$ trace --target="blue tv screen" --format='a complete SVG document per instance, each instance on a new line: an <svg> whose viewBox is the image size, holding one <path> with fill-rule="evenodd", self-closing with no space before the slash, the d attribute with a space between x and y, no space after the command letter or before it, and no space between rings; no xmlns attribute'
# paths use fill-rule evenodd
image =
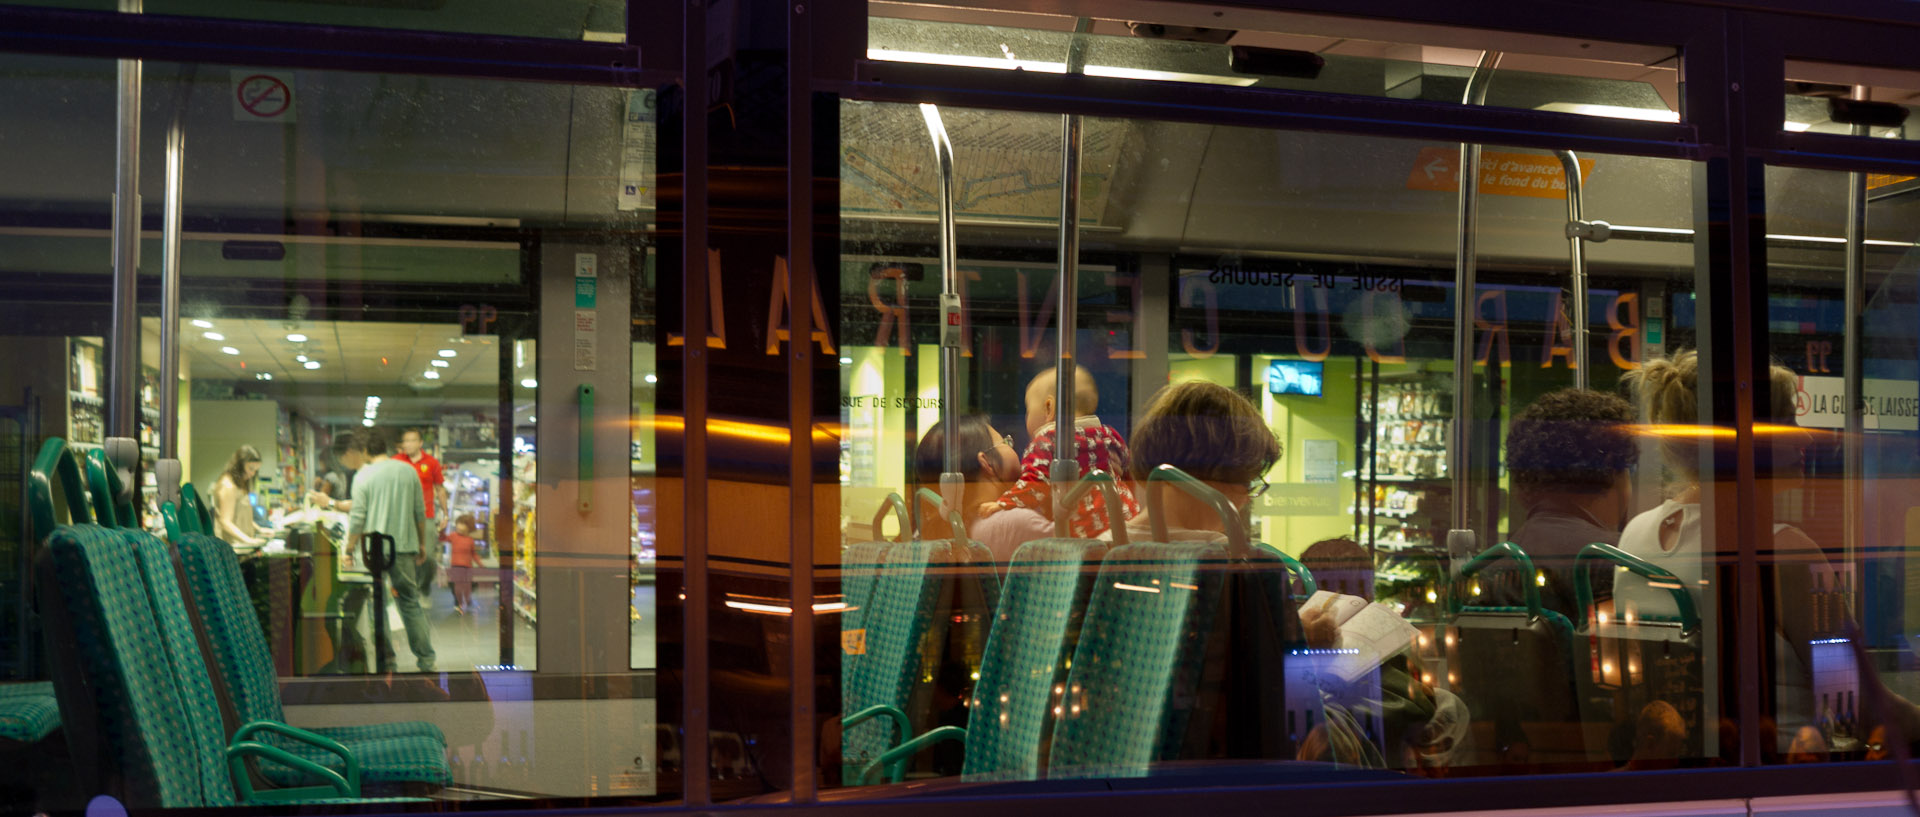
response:
<svg viewBox="0 0 1920 817"><path fill-rule="evenodd" d="M1267 382L1269 393L1277 395L1323 396L1324 366L1322 362L1290 360L1277 360L1270 363L1267 373Z"/></svg>

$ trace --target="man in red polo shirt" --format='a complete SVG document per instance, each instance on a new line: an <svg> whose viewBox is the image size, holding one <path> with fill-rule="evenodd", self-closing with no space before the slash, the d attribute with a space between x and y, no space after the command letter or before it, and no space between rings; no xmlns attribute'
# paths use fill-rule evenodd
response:
<svg viewBox="0 0 1920 817"><path fill-rule="evenodd" d="M409 428L404 431L401 439L399 459L413 466L422 483L428 523L437 530L444 526L436 520L436 506L444 507L448 497L442 465L436 458L425 452L422 434L419 429Z"/></svg>

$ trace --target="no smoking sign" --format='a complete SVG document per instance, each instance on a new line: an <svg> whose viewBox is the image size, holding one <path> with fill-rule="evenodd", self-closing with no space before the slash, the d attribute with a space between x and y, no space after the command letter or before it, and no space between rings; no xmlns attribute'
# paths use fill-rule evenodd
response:
<svg viewBox="0 0 1920 817"><path fill-rule="evenodd" d="M295 92L292 73L244 69L236 69L231 72L231 98L235 121L274 123L295 121Z"/></svg>

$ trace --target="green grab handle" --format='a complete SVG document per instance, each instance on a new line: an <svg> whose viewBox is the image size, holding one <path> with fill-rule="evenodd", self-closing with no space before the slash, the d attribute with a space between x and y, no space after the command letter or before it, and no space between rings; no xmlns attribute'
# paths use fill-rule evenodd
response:
<svg viewBox="0 0 1920 817"><path fill-rule="evenodd" d="M191 483L181 485L181 502L183 510L187 512L182 521L186 523L188 532L212 535L214 532L212 519L196 488Z"/></svg>
<svg viewBox="0 0 1920 817"><path fill-rule="evenodd" d="M1508 558L1518 563L1523 575L1522 583L1529 620L1538 619L1542 614L1543 606L1538 584L1534 577L1538 575L1533 562L1520 547L1511 542L1503 542L1487 549L1463 565L1460 571L1461 578L1468 578L1478 573L1488 565L1503 558Z"/></svg>
<svg viewBox="0 0 1920 817"><path fill-rule="evenodd" d="M277 747L254 741L239 741L229 746L226 751L230 781L238 790L238 799L241 804L273 803L315 799L327 796L353 798L360 797L360 791L336 771ZM254 789L246 764L248 757L266 759L290 767L322 780L327 785L274 789L259 792Z"/></svg>
<svg viewBox="0 0 1920 817"><path fill-rule="evenodd" d="M1269 550L1292 572L1301 580L1304 595L1310 596L1319 590L1311 572L1304 564L1294 557L1269 544L1260 542L1260 546Z"/></svg>
<svg viewBox="0 0 1920 817"><path fill-rule="evenodd" d="M893 510L898 524L899 532L893 541L898 542L905 541L913 531L909 518L909 510L905 499L898 492L890 492L875 515L873 521L873 529L876 541L887 541L883 531L883 523L889 509Z"/></svg>
<svg viewBox="0 0 1920 817"><path fill-rule="evenodd" d="M1094 469L1084 475L1059 501L1060 508L1069 508L1076 504L1087 492L1097 489L1102 492L1108 513L1110 529L1113 533L1114 546L1123 546L1129 543L1126 531L1123 507L1119 500L1116 483L1112 475L1104 470ZM1056 538L1069 538L1067 514L1057 512L1054 524Z"/></svg>
<svg viewBox="0 0 1920 817"><path fill-rule="evenodd" d="M162 504L160 512L167 534L169 542L178 543L184 534L178 510L172 502L167 502Z"/></svg>
<svg viewBox="0 0 1920 817"><path fill-rule="evenodd" d="M949 509L949 521L953 534L952 538L956 541L966 541L968 537L962 516L958 510ZM943 507L945 499L936 492L928 488L919 488L914 495L919 502L929 502L936 508ZM913 539L920 540L920 526L916 525Z"/></svg>
<svg viewBox="0 0 1920 817"><path fill-rule="evenodd" d="M966 743L967 732L964 728L952 726L942 726L926 732L887 751L863 768L858 783L863 786L868 783L874 772L883 768L887 770L889 783L900 783L904 777L906 760L923 749L942 742L951 741Z"/></svg>
<svg viewBox="0 0 1920 817"><path fill-rule="evenodd" d="M1606 543L1594 543L1583 548L1576 558L1575 588L1581 629L1585 629L1590 618L1593 604L1589 562L1612 562L1646 579L1670 582L1669 593L1674 600L1681 619L1682 638L1698 632L1701 624L1691 593L1674 573Z"/></svg>
<svg viewBox="0 0 1920 817"><path fill-rule="evenodd" d="M1162 512L1161 487L1170 484L1209 505L1220 515L1229 541L1230 552L1236 556L1244 554L1249 545L1247 531L1239 522L1239 512L1222 493L1173 465L1164 464L1155 468L1149 475L1147 504L1150 523L1155 541L1165 543L1169 537L1169 530Z"/></svg>
<svg viewBox="0 0 1920 817"><path fill-rule="evenodd" d="M236 731L232 742L237 743L248 740L254 733L263 732L277 734L320 749L341 758L345 767L344 779L354 792L359 792L361 785L361 773L359 760L352 751L339 742L313 732L270 720L258 720L247 723Z"/></svg>
<svg viewBox="0 0 1920 817"><path fill-rule="evenodd" d="M577 491L579 512L586 515L591 509L591 489L594 482L594 446L595 394L593 385L582 383L576 389L579 415L578 487Z"/></svg>
<svg viewBox="0 0 1920 817"><path fill-rule="evenodd" d="M97 523L107 527L122 528L133 528L131 508L123 507L114 501L122 488L117 469L107 457L103 449L88 449L84 455L85 463L84 468L91 495Z"/></svg>
<svg viewBox="0 0 1920 817"><path fill-rule="evenodd" d="M59 525L54 498L55 482L57 478L61 496L67 506L71 524L88 524L94 520L85 498L86 494L79 466L73 459L64 440L56 437L44 441L29 474L28 491L34 541L45 542Z"/></svg>

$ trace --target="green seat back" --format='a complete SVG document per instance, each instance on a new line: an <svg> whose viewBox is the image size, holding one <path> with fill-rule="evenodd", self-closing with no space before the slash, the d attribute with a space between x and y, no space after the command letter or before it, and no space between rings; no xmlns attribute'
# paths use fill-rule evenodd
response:
<svg viewBox="0 0 1920 817"><path fill-rule="evenodd" d="M63 711L86 707L99 741L105 786L136 808L225 806L235 802L230 785L207 788L205 768L223 768L220 746L207 746L195 721L220 723L209 702L190 704L177 682L167 643L145 588L137 550L120 533L90 524L59 527L49 538L39 568L50 600L55 629L70 638L68 659L80 676L59 685Z"/></svg>
<svg viewBox="0 0 1920 817"><path fill-rule="evenodd" d="M843 670L843 713L852 714L879 704L906 709L920 664L922 641L928 634L939 595L937 583L927 581L927 572L934 548L945 542L912 541L892 544L883 550L867 599L856 622L865 651ZM847 728L843 734L842 759L847 781L857 779L860 770L905 736L895 735L893 723L878 717Z"/></svg>
<svg viewBox="0 0 1920 817"><path fill-rule="evenodd" d="M271 655L249 596L237 557L230 546L208 534L183 532L174 543L179 552L187 585L207 633L214 664L223 680L240 722L260 720L284 721L283 704Z"/></svg>
<svg viewBox="0 0 1920 817"><path fill-rule="evenodd" d="M1048 777L1144 776L1150 763L1175 752L1184 729L1184 707L1173 706L1175 684L1192 685L1192 648L1209 630L1222 572L1203 568L1226 563L1228 553L1223 545L1191 543L1140 543L1114 549L1108 554L1093 588L1079 641L1074 652L1049 755Z"/></svg>
<svg viewBox="0 0 1920 817"><path fill-rule="evenodd" d="M1037 778L1042 747L1053 720L1051 710L1062 697L1054 691L1067 678L1067 660L1076 641L1096 573L1108 547L1101 542L1076 539L1044 539L1021 546L1009 564L971 700L963 773L968 780L1029 780Z"/></svg>
<svg viewBox="0 0 1920 817"><path fill-rule="evenodd" d="M178 745L205 759L199 768L206 805L228 805L236 802L224 757L228 733L208 667L175 572L171 551L167 544L144 531L118 531L122 544L134 551L150 607L180 695L182 707L190 722L190 734L179 737Z"/></svg>

